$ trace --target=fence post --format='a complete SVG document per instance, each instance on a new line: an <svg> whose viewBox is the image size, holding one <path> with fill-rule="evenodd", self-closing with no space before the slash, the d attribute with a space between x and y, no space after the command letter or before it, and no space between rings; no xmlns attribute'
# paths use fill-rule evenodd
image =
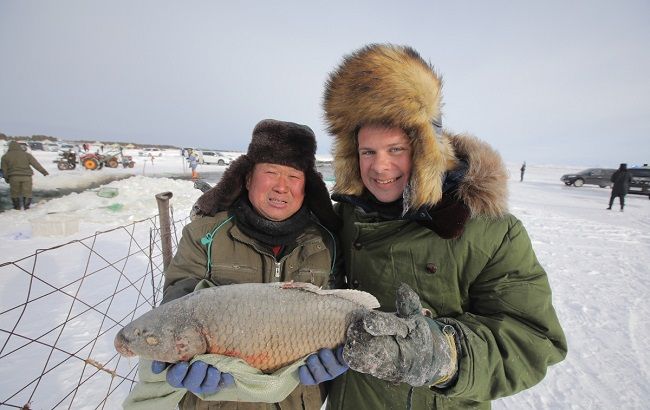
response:
<svg viewBox="0 0 650 410"><path fill-rule="evenodd" d="M172 253L170 219L169 206L169 199L173 196L172 192L167 191L155 195L157 201L159 216L163 261L163 268L166 269L171 261Z"/></svg>

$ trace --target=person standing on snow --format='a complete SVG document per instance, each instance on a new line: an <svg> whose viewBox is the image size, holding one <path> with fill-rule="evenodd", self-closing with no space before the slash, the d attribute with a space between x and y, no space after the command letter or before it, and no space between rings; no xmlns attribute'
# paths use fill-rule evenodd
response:
<svg viewBox="0 0 650 410"><path fill-rule="evenodd" d="M524 176L526 169L526 162L524 161L520 169L520 182L523 182Z"/></svg>
<svg viewBox="0 0 650 410"><path fill-rule="evenodd" d="M336 180L332 197L343 223L340 235L348 287L372 293L381 303L380 311L371 311L349 327L342 360L352 368L337 378L327 374L327 364L312 363L312 382L317 383L332 379L327 400L327 409L405 408L408 402L414 409L455 408L490 408L490 401L529 388L543 379L548 366L564 360L567 352L566 339L554 310L547 275L539 263L523 224L507 211L507 171L498 153L485 143L469 135L453 134L441 128L441 80L430 65L411 47L388 45L369 45L345 57L342 63L327 79L323 102L328 129L334 136L333 166ZM418 294L420 303L408 294L400 293L404 282Z"/></svg>
<svg viewBox="0 0 650 410"><path fill-rule="evenodd" d="M199 159L198 154L195 150L189 150L189 154L187 159L192 172L192 179L194 180L198 179L198 174L196 170L198 163Z"/></svg>
<svg viewBox="0 0 650 410"><path fill-rule="evenodd" d="M41 164L29 153L25 152L21 146L15 141L9 142L8 151L1 157L1 167L3 172L4 178L10 186L10 195L14 209L21 210L21 199L22 201L22 208L26 210L29 209L32 201L32 176L34 173L31 166L45 176L50 175Z"/></svg>
<svg viewBox="0 0 650 410"><path fill-rule="evenodd" d="M611 210L615 198L618 197L620 204L620 211L623 212L625 200L624 199L627 193L632 179L632 175L627 169L627 163L621 163L618 169L614 172L610 178L610 181L614 183L611 194L609 202L608 210Z"/></svg>
<svg viewBox="0 0 650 410"><path fill-rule="evenodd" d="M217 285L290 281L307 282L323 287L332 287L336 280L336 232L340 222L333 210L329 194L320 174L315 169L316 140L313 131L305 125L274 120L263 120L256 125L247 153L236 160L227 168L218 184L203 194L194 206L192 222L185 226L176 254L166 271L162 304L191 293L203 278ZM186 388L191 392L185 395L180 404L180 409L320 409L323 402L321 389L317 386L300 385L279 404L202 401L197 395L215 393L234 384L232 376L200 361L192 364L182 362L171 365L167 370L166 380L173 386ZM347 368L334 358L335 352L325 348L319 355L319 360L339 366L339 373ZM152 372L159 373L167 368L169 364L153 361Z"/></svg>

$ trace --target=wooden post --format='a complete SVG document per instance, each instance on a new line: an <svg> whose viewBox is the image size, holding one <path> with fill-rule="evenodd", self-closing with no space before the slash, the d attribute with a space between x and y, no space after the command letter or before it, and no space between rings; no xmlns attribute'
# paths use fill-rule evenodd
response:
<svg viewBox="0 0 650 410"><path fill-rule="evenodd" d="M157 202L159 214L159 218L161 237L161 241L163 260L163 268L166 269L170 264L172 257L171 232L171 228L169 206L169 200L173 196L172 192L163 192L155 195Z"/></svg>

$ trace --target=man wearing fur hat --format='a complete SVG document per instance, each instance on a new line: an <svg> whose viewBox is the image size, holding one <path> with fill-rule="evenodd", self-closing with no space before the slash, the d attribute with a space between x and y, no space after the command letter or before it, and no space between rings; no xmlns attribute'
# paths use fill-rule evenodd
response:
<svg viewBox="0 0 650 410"><path fill-rule="evenodd" d="M194 220L184 228L181 240L172 262L165 272L163 303L191 293L201 279L207 279L217 285L258 282L301 281L325 287L334 286L336 254L335 232L338 228L339 220L333 210L328 190L315 167L316 139L311 129L305 125L273 120L264 120L256 125L247 153L241 156L230 165L217 185L203 194L195 205ZM232 376L202 362L180 362L169 367L166 378L173 387L183 387L196 394L212 394L233 384ZM320 387L299 385L279 406L294 409L319 409L323 401ZM277 405L263 403L205 402L189 392L180 403L181 409L207 409L216 406L221 409L276 409ZM152 368L154 373L161 373L169 364L154 361ZM328 350L323 357L325 362L334 355Z"/></svg>
<svg viewBox="0 0 650 410"><path fill-rule="evenodd" d="M328 409L404 408L407 402L417 409L444 408L490 408L490 401L525 389L541 381L548 366L563 360L567 351L566 340L553 307L547 275L536 259L529 237L520 221L507 212L507 172L498 154L486 144L471 136L453 134L441 129L441 81L430 65L408 46L370 45L348 55L327 80L324 98L325 119L334 138L335 206L343 222L340 237L348 286L371 293L379 299L382 312L371 312L350 327L342 358L352 369L334 380L328 396ZM314 377L315 383L329 379Z"/></svg>

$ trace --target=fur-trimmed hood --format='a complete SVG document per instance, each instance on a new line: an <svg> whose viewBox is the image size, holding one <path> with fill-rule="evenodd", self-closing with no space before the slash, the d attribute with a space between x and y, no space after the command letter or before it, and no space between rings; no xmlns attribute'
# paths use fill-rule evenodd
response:
<svg viewBox="0 0 650 410"><path fill-rule="evenodd" d="M488 144L470 135L451 135L444 132L444 137L448 138L458 157L466 160L469 166L465 175L458 187L457 193L458 199L468 206L471 216L477 216L493 218L504 216L508 211L508 172L499 154Z"/></svg>

